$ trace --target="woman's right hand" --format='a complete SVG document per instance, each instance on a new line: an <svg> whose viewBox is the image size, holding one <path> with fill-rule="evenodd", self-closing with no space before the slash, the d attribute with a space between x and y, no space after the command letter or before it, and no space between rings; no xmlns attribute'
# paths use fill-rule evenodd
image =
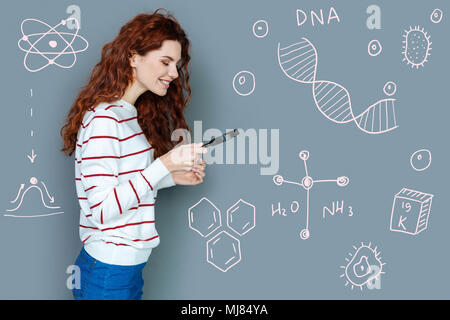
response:
<svg viewBox="0 0 450 320"><path fill-rule="evenodd" d="M187 144L176 147L159 158L170 172L183 170L184 171L189 171L203 165L204 161L202 160L201 155L207 152L207 148L202 147L202 143L194 143L190 144Z"/></svg>

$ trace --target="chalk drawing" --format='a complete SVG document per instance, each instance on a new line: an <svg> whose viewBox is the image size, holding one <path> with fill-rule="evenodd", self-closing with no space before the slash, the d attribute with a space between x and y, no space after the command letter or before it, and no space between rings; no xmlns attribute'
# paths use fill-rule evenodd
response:
<svg viewBox="0 0 450 320"><path fill-rule="evenodd" d="M274 175L273 180L274 184L278 186L282 185L283 183L292 184L302 187L307 191L306 200L306 227L300 231L300 238L304 240L308 239L310 235L309 226L309 206L310 190L314 184L318 183L331 182L335 182L339 186L343 187L347 186L349 182L349 178L345 176L338 177L337 179L315 180L309 175L306 161L309 159L309 153L307 150L303 150L299 153L299 157L302 161L303 159L306 176L302 178L301 182L285 180L281 175Z"/></svg>
<svg viewBox="0 0 450 320"><path fill-rule="evenodd" d="M391 214L390 229L391 231L400 232L412 235L416 235L427 229L433 195L414 190L403 188L400 192L395 195Z"/></svg>
<svg viewBox="0 0 450 320"><path fill-rule="evenodd" d="M442 22L441 21L443 17L443 13L441 9L435 8L437 9L434 9L430 16L430 20L434 23L436 24L440 22Z"/></svg>
<svg viewBox="0 0 450 320"><path fill-rule="evenodd" d="M381 53L382 49L382 46L379 41L374 39L375 40L371 40L368 45L368 54L371 56L377 56Z"/></svg>
<svg viewBox="0 0 450 320"><path fill-rule="evenodd" d="M411 27L410 26L409 30L404 30L402 45L402 49L403 61L407 63L407 65L411 65L412 68L416 67L416 69L423 66L427 62L430 55L431 45L430 37L424 29L419 26Z"/></svg>
<svg viewBox="0 0 450 320"><path fill-rule="evenodd" d="M241 255L240 240L225 230L222 230L206 240L206 261L222 272L226 272L241 261ZM189 227L206 239L223 226L222 225L221 211L208 198L204 197L188 209L188 213ZM256 210L254 205L242 199L240 199L227 210L227 222L226 227L230 230L234 231L237 235L242 236L246 234L255 227L255 216Z"/></svg>
<svg viewBox="0 0 450 320"><path fill-rule="evenodd" d="M255 88L255 77L253 73L249 71L244 71L239 72L234 76L232 84L234 89L236 93L242 96L247 96L253 93L253 92Z"/></svg>
<svg viewBox="0 0 450 320"><path fill-rule="evenodd" d="M46 197L44 200L44 193L40 186L36 177L31 177L29 181L29 185L25 190L25 184L21 184L14 200L10 201L13 204L18 204L14 208L5 210L9 212L15 212L10 214L3 214L7 217L24 218L33 218L47 216L55 215L65 213L63 212L54 212L46 213L40 214L42 213L31 215L23 215L15 213L21 206L23 202L25 196L30 190L35 189L39 191L41 198L42 204L45 208L53 210L56 209L60 209L60 207L46 204L46 198L49 203L53 204L55 200L54 201L54 197L49 194L47 187L43 181L40 181L45 192Z"/></svg>
<svg viewBox="0 0 450 320"><path fill-rule="evenodd" d="M353 113L349 91L341 85L331 81L321 80L316 80L317 67L318 63L318 55L315 47L307 38L303 38L298 42L282 48L278 43L278 59L279 65L285 75L292 80L305 84L312 84L312 91L315 104L319 111L328 119L339 124L354 122L361 131L370 134L379 134L391 131L398 127L396 119L394 105L395 99L391 98L382 99L369 106L366 110L357 116Z"/></svg>
<svg viewBox="0 0 450 320"><path fill-rule="evenodd" d="M423 171L427 169L431 164L432 159L431 154L431 152L427 149L421 149L416 151L411 155L410 160L410 164L415 171Z"/></svg>
<svg viewBox="0 0 450 320"><path fill-rule="evenodd" d="M379 278L381 274L385 274L382 267L387 263L382 263L380 254L377 250L377 247L371 248L371 243L364 245L361 241L361 247L353 246L354 252L349 254L349 258L345 258L346 264L339 267L344 269L344 273L339 276L345 279L345 287L350 284L352 291L355 287L359 287L362 291L364 285L368 285L373 280Z"/></svg>
<svg viewBox="0 0 450 320"><path fill-rule="evenodd" d="M37 19L26 19L22 21L21 26L22 37L18 40L18 45L21 50L25 52L24 63L25 68L30 72L36 72L41 70L50 65L54 65L64 69L71 68L75 65L77 58L77 53L85 51L88 47L88 43L86 39L78 34L79 30L79 25L78 20L72 17L62 21L53 27L42 21ZM57 29L73 21L77 26L75 33L58 31ZM46 32L31 33L27 34L24 30L27 25L31 25L38 30L44 26L48 29ZM29 64L29 59L34 56L41 58L39 59L34 59L32 67ZM65 63L59 62L63 57L70 57ZM74 49L75 42L80 43L80 48Z"/></svg>
<svg viewBox="0 0 450 320"><path fill-rule="evenodd" d="M269 30L267 21L263 20L257 20L253 25L253 34L258 38L263 38L267 36Z"/></svg>

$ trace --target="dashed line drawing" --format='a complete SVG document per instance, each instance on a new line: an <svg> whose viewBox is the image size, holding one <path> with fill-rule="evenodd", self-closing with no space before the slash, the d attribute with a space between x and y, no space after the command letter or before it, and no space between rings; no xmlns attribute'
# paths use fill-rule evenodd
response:
<svg viewBox="0 0 450 320"><path fill-rule="evenodd" d="M45 68L50 65L54 65L66 69L74 66L77 59L77 54L87 50L88 46L88 42L85 38L78 34L79 30L79 21L72 17L61 21L61 22L53 27L40 20L31 18L23 20L21 24L21 30L22 36L18 42L18 47L25 52L24 63L25 68L30 72L37 72ZM42 32L26 34L24 30L26 25L37 24L35 28L41 28L43 26L49 29L45 32ZM75 33L56 31L61 26L66 26L67 23L74 21L77 27ZM34 63L40 66L30 66L28 60L35 56L40 59L34 59ZM80 42L80 49L73 49L74 42ZM70 56L69 61L64 61L64 63L59 63L58 60Z"/></svg>
<svg viewBox="0 0 450 320"><path fill-rule="evenodd" d="M44 192L38 184L38 179L35 177L31 177L29 181L30 185L25 190L25 184L21 184L14 200L10 201L13 205L20 199L18 203L14 208L10 209L6 209L6 211L11 212L16 212L21 206L23 202L25 195L32 189L37 189L40 193L42 204L45 208L50 209L60 209L60 206L47 205L44 196ZM11 214L2 214L6 217L25 218L32 218L62 214L65 212L49 212L51 213L29 215ZM43 181L40 181L43 187L49 203L53 204L55 200L54 197L49 194L47 187Z"/></svg>
<svg viewBox="0 0 450 320"><path fill-rule="evenodd" d="M382 51L382 46L378 40L374 39L375 40L371 40L368 45L368 54L371 56L378 56Z"/></svg>
<svg viewBox="0 0 450 320"><path fill-rule="evenodd" d="M419 26L411 27L410 26L409 30L404 30L403 38L402 43L402 49L403 61L406 61L407 65L411 65L411 67L417 69L421 66L422 68L427 61L430 55L431 45L430 37L424 29Z"/></svg>
<svg viewBox="0 0 450 320"><path fill-rule="evenodd" d="M410 160L410 164L415 171L423 171L427 169L431 164L432 159L431 154L431 152L427 149L421 149L416 151L411 155Z"/></svg>
<svg viewBox="0 0 450 320"><path fill-rule="evenodd" d="M440 23L443 17L443 13L441 9L435 8L437 9L434 9L430 16L430 20L435 24Z"/></svg>
<svg viewBox="0 0 450 320"><path fill-rule="evenodd" d="M355 287L359 287L362 291L364 285L369 285L372 280L377 279L383 274L385 274L382 267L387 263L382 263L380 255L380 252L377 251L377 247L371 248L371 242L366 246L362 241L360 247L352 246L355 251L353 253L349 253L349 258L345 258L346 264L339 267L345 271L340 276L341 278L345 278L345 286L351 285L352 291Z"/></svg>
<svg viewBox="0 0 450 320"><path fill-rule="evenodd" d="M234 76L232 84L234 89L236 93L242 96L247 96L253 93L253 92L255 88L255 77L253 73L249 71L244 71L239 72Z"/></svg>
<svg viewBox="0 0 450 320"><path fill-rule="evenodd" d="M276 175L272 178L275 185L279 186L284 183L297 185L304 188L307 192L306 199L306 227L300 231L300 237L303 241L310 237L309 224L309 210L310 194L310 190L314 184L318 183L331 182L335 182L338 186L343 187L347 186L349 182L349 178L345 176L341 176L336 179L328 179L314 180L309 174L307 164L306 162L309 158L309 151L303 149L299 154L299 158L304 161L304 166L306 175L302 178L301 182L285 180L281 175Z"/></svg>
<svg viewBox="0 0 450 320"><path fill-rule="evenodd" d="M258 38L263 38L267 36L269 30L267 21L263 20L257 20L253 25L253 34Z"/></svg>
<svg viewBox="0 0 450 320"><path fill-rule="evenodd" d="M404 188L395 195L391 214L390 229L392 231L406 233L412 235L416 235L427 229L432 202L433 195L414 190Z"/></svg>
<svg viewBox="0 0 450 320"><path fill-rule="evenodd" d="M354 115L351 103L350 95L346 88L336 82L324 80L316 80L318 57L316 49L312 43L306 38L302 38L300 42L294 43L282 48L278 42L278 59L279 65L285 75L289 78L300 83L312 85L312 92L315 104L319 111L328 119L339 124L354 122L361 131L370 134L379 134L391 131L398 127L395 113L394 98L388 98L382 99L369 106L366 110L357 116Z"/></svg>

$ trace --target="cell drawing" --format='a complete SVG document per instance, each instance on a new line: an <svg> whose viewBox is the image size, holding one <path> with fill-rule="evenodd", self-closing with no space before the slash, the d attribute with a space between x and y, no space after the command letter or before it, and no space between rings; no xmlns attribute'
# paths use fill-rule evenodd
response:
<svg viewBox="0 0 450 320"><path fill-rule="evenodd" d="M20 27L22 35L18 42L18 47L25 53L24 60L24 66L30 72L36 72L42 70L50 65L54 65L61 68L67 69L73 67L77 60L77 54L87 50L88 46L88 42L85 38L78 34L79 30L79 23L76 18L71 18L61 20L59 24L52 26L38 19L27 19L23 20ZM74 33L61 31L62 28L68 25L68 22L76 26ZM33 28L34 31L30 33L26 32L25 29Z"/></svg>
<svg viewBox="0 0 450 320"><path fill-rule="evenodd" d="M263 20L257 20L253 25L253 33L255 37L259 38L263 38L267 36L269 30L267 21Z"/></svg>
<svg viewBox="0 0 450 320"><path fill-rule="evenodd" d="M393 98L385 98L377 101L368 107L358 115L354 114L349 92L346 88L336 82L325 80L319 80L316 78L318 65L318 54L314 45L306 38L302 38L301 41L285 46L278 45L278 59L279 65L284 74L290 79L303 84L309 84L312 88L312 94L316 107L324 117L333 122L339 124L354 123L362 131L369 134L379 134L391 131L398 127L395 112L394 102L397 100Z"/></svg>
<svg viewBox="0 0 450 320"><path fill-rule="evenodd" d="M427 169L431 164L432 159L431 152L427 149L421 149L416 151L411 155L410 160L410 164L415 171L423 171Z"/></svg>
<svg viewBox="0 0 450 320"><path fill-rule="evenodd" d="M223 272L227 272L231 268L241 261L241 256L240 241L225 231L222 231L212 238L206 243L207 257L207 262L211 264L216 268Z"/></svg>
<svg viewBox="0 0 450 320"><path fill-rule="evenodd" d="M370 286L372 280L379 280L381 275L385 273L382 267L386 264L381 262L380 254L377 250L377 247L371 248L371 242L367 245L361 242L359 247L353 245L354 252L350 253L348 257L345 258L346 264L339 267L344 270L340 277L345 279L345 286L350 286L352 290L356 287L358 287L362 290L364 285Z"/></svg>
<svg viewBox="0 0 450 320"><path fill-rule="evenodd" d="M393 81L389 81L384 85L383 90L383 91L387 96L391 96L395 94L396 92L397 87L396 83L392 82Z"/></svg>
<svg viewBox="0 0 450 320"><path fill-rule="evenodd" d="M189 208L188 212L189 226L190 228L198 233L203 237L207 237L213 232L222 226L220 210L207 198L203 197L202 199Z"/></svg>
<svg viewBox="0 0 450 320"><path fill-rule="evenodd" d="M407 30L404 30L403 38L402 43L402 51L403 61L412 67L418 69L419 67L423 67L426 62L427 62L430 55L431 45L430 37L424 29L419 26L411 27Z"/></svg>
<svg viewBox="0 0 450 320"><path fill-rule="evenodd" d="M345 176L341 176L335 179L313 179L309 174L307 164L306 162L309 158L310 155L308 150L302 150L299 154L299 158L304 161L304 166L306 175L299 182L295 181L290 181L285 179L280 175L276 175L272 178L275 185L280 186L284 183L296 185L301 187L306 190L306 227L300 231L299 235L302 240L306 240L310 237L309 222L309 218L310 214L309 210L310 196L310 191L312 187L316 184L321 183L335 182L338 186L343 187L347 186L349 182L349 178Z"/></svg>
<svg viewBox="0 0 450 320"><path fill-rule="evenodd" d="M436 24L440 22L442 22L441 21L443 17L443 13L441 9L435 8L437 9L434 9L430 16L430 20L434 23Z"/></svg>
<svg viewBox="0 0 450 320"><path fill-rule="evenodd" d="M255 77L253 73L249 71L244 71L239 72L234 76L232 84L234 89L236 93L242 96L248 96L248 95L252 94L255 88Z"/></svg>
<svg viewBox="0 0 450 320"><path fill-rule="evenodd" d="M379 41L374 39L375 40L371 40L368 45L368 54L371 56L377 56L381 53L382 49L382 46Z"/></svg>

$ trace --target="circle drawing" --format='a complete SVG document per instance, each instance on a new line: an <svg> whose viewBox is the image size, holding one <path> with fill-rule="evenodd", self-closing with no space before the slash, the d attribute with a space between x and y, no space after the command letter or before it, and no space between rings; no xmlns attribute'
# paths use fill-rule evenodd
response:
<svg viewBox="0 0 450 320"><path fill-rule="evenodd" d="M381 52L382 50L382 46L378 40L373 40L369 42L368 47L368 52L370 56L378 56Z"/></svg>
<svg viewBox="0 0 450 320"><path fill-rule="evenodd" d="M255 88L255 78L254 74L248 71L240 71L234 76L233 81L233 87L236 93L242 96L246 96L252 94Z"/></svg>
<svg viewBox="0 0 450 320"><path fill-rule="evenodd" d="M395 94L396 93L396 89L397 87L395 83L391 81L390 81L386 83L383 88L383 91L387 96L391 96Z"/></svg>
<svg viewBox="0 0 450 320"><path fill-rule="evenodd" d="M423 171L427 169L431 164L432 159L431 154L431 152L427 149L422 149L418 150L412 154L410 159L410 163L412 167L415 171Z"/></svg>
<svg viewBox="0 0 450 320"><path fill-rule="evenodd" d="M253 26L253 34L258 38L264 38L268 33L268 25L267 21L263 20L259 20L255 22Z"/></svg>

